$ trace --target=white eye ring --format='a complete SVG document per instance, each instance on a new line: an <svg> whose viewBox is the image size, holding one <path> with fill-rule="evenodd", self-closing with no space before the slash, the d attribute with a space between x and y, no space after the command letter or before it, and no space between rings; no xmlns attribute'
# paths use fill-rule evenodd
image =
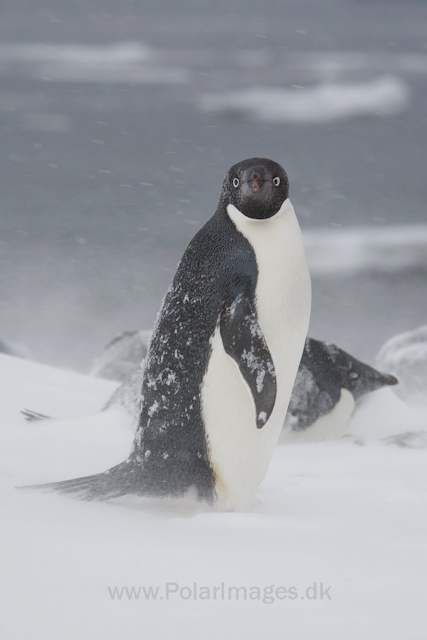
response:
<svg viewBox="0 0 427 640"><path fill-rule="evenodd" d="M238 178L234 178L232 183L235 188L237 188L239 186L240 182Z"/></svg>
<svg viewBox="0 0 427 640"><path fill-rule="evenodd" d="M273 183L275 186L279 186L280 182L280 178L278 177L274 177L273 179Z"/></svg>

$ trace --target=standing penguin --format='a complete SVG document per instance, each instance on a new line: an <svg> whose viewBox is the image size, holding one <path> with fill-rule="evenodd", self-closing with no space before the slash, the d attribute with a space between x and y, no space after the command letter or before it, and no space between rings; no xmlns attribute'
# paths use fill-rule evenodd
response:
<svg viewBox="0 0 427 640"><path fill-rule="evenodd" d="M144 368L139 422L132 450L127 460L103 473L82 478L37 486L88 499L104 500L129 494L163 497L179 497L194 488L198 498L226 509L243 508L250 503L267 470L283 424L308 329L311 301L311 285L299 226L290 200L288 176L281 166L268 159L252 158L233 165L225 177L216 212L192 240L186 250L161 308L150 344Z"/></svg>

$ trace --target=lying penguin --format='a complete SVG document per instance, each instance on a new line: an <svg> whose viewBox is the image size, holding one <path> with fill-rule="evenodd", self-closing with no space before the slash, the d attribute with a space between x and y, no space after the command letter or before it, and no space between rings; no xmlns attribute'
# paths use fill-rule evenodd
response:
<svg viewBox="0 0 427 640"><path fill-rule="evenodd" d="M366 364L361 362L334 344L320 341L307 337L283 428L282 440L306 437L312 440L340 436L353 413L357 402L362 396L381 388L398 384L396 377L378 371Z"/></svg>
<svg viewBox="0 0 427 640"><path fill-rule="evenodd" d="M124 462L100 474L39 486L90 500L105 500L130 494L142 496L181 497L191 490L200 499L226 510L244 508L252 503L256 490L266 473L283 424L307 334L311 304L311 284L299 225L289 198L288 176L281 166L268 159L252 158L234 165L225 176L216 212L191 241L180 263L172 284L163 302L150 343L142 376L141 409L132 451Z"/></svg>

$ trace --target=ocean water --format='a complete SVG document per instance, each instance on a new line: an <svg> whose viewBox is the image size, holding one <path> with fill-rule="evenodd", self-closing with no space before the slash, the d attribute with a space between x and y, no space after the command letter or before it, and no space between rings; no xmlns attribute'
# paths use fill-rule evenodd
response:
<svg viewBox="0 0 427 640"><path fill-rule="evenodd" d="M393 334L426 322L425 264L415 257L397 267L380 244L390 227L426 224L426 100L427 54L423 21L427 16L426 3L331 1L319 7L314 1L257 4L233 2L216 4L193 2L110 3L79 6L76 11L64 2L25 3L11 5L0 25L0 123L3 143L0 158L0 338L37 360L85 371L113 335L127 329L150 328L177 264L189 240L215 210L222 179L231 163L256 155L271 157L285 166L291 179L291 198L305 234L328 252L328 233L335 243L326 273L313 257L313 307L311 336L330 340L370 361L383 342ZM351 270L339 254L340 236L347 247L360 244L360 228L368 239L373 233L369 260L363 252L354 258Z"/></svg>

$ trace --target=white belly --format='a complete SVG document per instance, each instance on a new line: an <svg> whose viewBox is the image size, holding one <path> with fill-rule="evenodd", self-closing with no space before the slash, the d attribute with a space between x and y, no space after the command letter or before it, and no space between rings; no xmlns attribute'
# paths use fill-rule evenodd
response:
<svg viewBox="0 0 427 640"><path fill-rule="evenodd" d="M285 427L282 433L281 442L317 441L335 438L342 436L348 423L354 412L355 407L355 403L352 393L346 389L341 389L340 398L336 405L330 413L319 418L307 428L302 430L294 430Z"/></svg>
<svg viewBox="0 0 427 640"><path fill-rule="evenodd" d="M291 202L286 199L277 215L267 220L255 220L247 218L232 205L227 208L228 214L238 229L249 241L254 248L258 267L258 278L256 293L258 320L273 359L277 378L277 395L274 409L269 419L261 430L256 427L255 405L250 391L233 359L225 353L218 328L212 339L212 352L202 391L202 406L209 447L210 458L216 477L216 489L220 506L227 509L244 508L252 502L256 489L266 474L273 451L280 434L300 360L308 327L311 302L311 285L302 242L301 234Z"/></svg>

